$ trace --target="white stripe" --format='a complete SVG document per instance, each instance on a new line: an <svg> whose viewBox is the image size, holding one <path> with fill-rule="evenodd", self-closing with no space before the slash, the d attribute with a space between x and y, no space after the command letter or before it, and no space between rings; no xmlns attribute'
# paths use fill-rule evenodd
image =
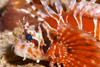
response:
<svg viewBox="0 0 100 67"><path fill-rule="evenodd" d="M57 14L47 5L46 1L41 0L42 5L46 8L45 9L50 16L52 16L52 14Z"/></svg>
<svg viewBox="0 0 100 67"><path fill-rule="evenodd" d="M55 0L55 4L57 12L61 14L62 14L63 9L59 1L60 0Z"/></svg>
<svg viewBox="0 0 100 67"><path fill-rule="evenodd" d="M31 0L26 0L27 3L30 3Z"/></svg>
<svg viewBox="0 0 100 67"><path fill-rule="evenodd" d="M33 5L31 6L33 10L36 10L36 7Z"/></svg>
<svg viewBox="0 0 100 67"><path fill-rule="evenodd" d="M71 0L69 5L69 9L73 10L75 6L76 2L76 0Z"/></svg>
<svg viewBox="0 0 100 67"><path fill-rule="evenodd" d="M95 27L94 28L94 37L96 37L97 25L97 19L93 19Z"/></svg>
<svg viewBox="0 0 100 67"><path fill-rule="evenodd" d="M100 39L100 21L99 23L99 41Z"/></svg>
<svg viewBox="0 0 100 67"><path fill-rule="evenodd" d="M30 12L24 9L22 9L20 10L26 13L30 13Z"/></svg>
<svg viewBox="0 0 100 67"><path fill-rule="evenodd" d="M37 14L44 18L48 16L40 11L37 11Z"/></svg>
<svg viewBox="0 0 100 67"><path fill-rule="evenodd" d="M40 17L38 17L39 22L40 21L44 21L44 19Z"/></svg>
<svg viewBox="0 0 100 67"><path fill-rule="evenodd" d="M33 14L32 14L28 11L24 9L21 9L22 11L28 14L30 14L34 19L35 15Z"/></svg>

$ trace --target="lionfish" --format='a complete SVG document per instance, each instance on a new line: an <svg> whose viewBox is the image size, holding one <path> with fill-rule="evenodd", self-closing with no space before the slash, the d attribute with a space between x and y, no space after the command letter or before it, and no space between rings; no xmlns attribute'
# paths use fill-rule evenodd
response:
<svg viewBox="0 0 100 67"><path fill-rule="evenodd" d="M39 24L37 25L29 25L28 21L25 20L25 18L23 18L23 22L21 23L24 30L23 34L18 38L17 37L18 41L15 45L14 50L15 54L19 56L24 57L23 61L24 60L27 58L37 61L38 64L40 61L41 60L50 61L50 66L53 67L55 66L55 64L59 67L95 67L99 67L100 65L100 43L97 38L94 37L89 33L85 31L81 30L82 26L79 27L80 29L77 28L72 26L69 22L68 24L68 15L63 9L61 5L59 0L55 0L55 7L57 12L53 11L48 5L45 0L41 0L41 3L45 9L45 11L48 13L46 14L42 12L36 8L34 3L30 0L26 0L26 2L30 4L33 10L35 10L39 16L37 16L24 9L20 9L24 12L30 15L34 18L36 18L39 22ZM80 19L82 18L82 14L86 12L89 9L85 9L88 8L92 5L91 4L95 2L95 0L91 0L89 3L85 3L85 0L83 0L79 3L78 4L75 11L74 11L73 11L76 1L77 0L70 0L69 4L69 8L68 11L72 10L72 12L74 12L74 16L76 20L77 18L75 17L77 13L78 15L78 11L82 11L80 14ZM31 30L30 28L31 26Z"/></svg>

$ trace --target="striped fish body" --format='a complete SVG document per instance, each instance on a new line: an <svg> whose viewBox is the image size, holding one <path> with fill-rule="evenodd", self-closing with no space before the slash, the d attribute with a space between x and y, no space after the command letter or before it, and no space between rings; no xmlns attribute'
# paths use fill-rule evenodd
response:
<svg viewBox="0 0 100 67"><path fill-rule="evenodd" d="M23 61L24 60L27 58L29 58L37 61L38 63L41 59L42 60L50 61L50 66L53 67L55 66L55 64L59 67L63 66L66 67L99 67L100 59L100 42L89 33L88 33L73 26L69 24L67 19L68 17L67 13L64 12L60 4L59 0L55 0L55 4L58 14L53 11L47 4L44 0L41 0L41 2L47 12L48 15L44 14L39 11L37 11L37 13L41 13L41 17L36 16L33 14L32 14L26 10L22 9L21 10L26 13L30 14L33 18L37 18L40 23L37 26L35 25L34 24L31 30L29 24L24 18L22 25L24 29L23 35L19 38L18 37L18 41L15 45L15 51L14 49L15 54L19 56L24 57ZM36 8L30 0L26 0L32 7L33 10L37 10Z"/></svg>

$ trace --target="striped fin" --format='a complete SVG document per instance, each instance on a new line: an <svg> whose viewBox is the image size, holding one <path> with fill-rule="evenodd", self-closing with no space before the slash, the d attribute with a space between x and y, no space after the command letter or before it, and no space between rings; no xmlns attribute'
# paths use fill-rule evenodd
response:
<svg viewBox="0 0 100 67"><path fill-rule="evenodd" d="M47 4L45 0L41 0L41 2L48 14L52 17L55 17L53 16L57 14L47 5Z"/></svg>
<svg viewBox="0 0 100 67"><path fill-rule="evenodd" d="M100 42L98 42L96 38L95 38L90 34L86 32L83 31L71 26L70 24L64 25L66 24L63 23L59 24L59 31L58 29L56 33L59 33L55 36L59 37L56 39L54 39L54 41L51 46L53 47L52 45L56 46L55 48L55 52L57 48L58 51L59 49L59 54L61 55L57 55L58 56L57 57L53 59L50 63L51 63L50 65L54 66L53 62L54 63L58 63L57 64L59 67L61 63L62 63L64 67L68 66L69 67L73 67L75 66L82 67L86 66L84 67L88 66L86 67L99 67L100 59L100 49L99 51L100 47ZM62 50L64 49L67 51ZM55 56L56 54L55 55L56 51L54 54ZM55 61L56 60L58 61Z"/></svg>
<svg viewBox="0 0 100 67"><path fill-rule="evenodd" d="M48 15L42 12L35 7L35 3L32 2L32 0L26 0L26 2L30 4L33 10L37 12L37 14L41 16L43 18L47 17Z"/></svg>
<svg viewBox="0 0 100 67"><path fill-rule="evenodd" d="M44 21L44 19L40 17L36 16L28 11L24 9L21 9L22 11L30 15L32 15L30 16L37 19L38 17L38 21Z"/></svg>
<svg viewBox="0 0 100 67"><path fill-rule="evenodd" d="M96 0L92 0L86 4L82 9L80 13L80 15L82 15L88 11L93 3L95 3Z"/></svg>
<svg viewBox="0 0 100 67"><path fill-rule="evenodd" d="M59 21L62 20L60 21L64 23L64 21L62 15L63 9L61 5L59 0L55 0L55 3L56 9L60 18L59 17Z"/></svg>
<svg viewBox="0 0 100 67"><path fill-rule="evenodd" d="M70 10L73 10L75 6L76 2L76 0L70 0L70 1L68 8L68 12ZM72 4L73 4L73 5L72 6Z"/></svg>
<svg viewBox="0 0 100 67"><path fill-rule="evenodd" d="M81 10L84 6L86 4L82 4L85 3L86 0L81 0L81 3L80 1L75 9L74 13L74 17L78 25L78 28L82 30L83 28L82 19L82 15L79 15L79 19L76 17L79 11L81 11Z"/></svg>
<svg viewBox="0 0 100 67"><path fill-rule="evenodd" d="M56 9L58 13L58 14L62 15L63 7L61 5L59 0L55 0L55 3Z"/></svg>

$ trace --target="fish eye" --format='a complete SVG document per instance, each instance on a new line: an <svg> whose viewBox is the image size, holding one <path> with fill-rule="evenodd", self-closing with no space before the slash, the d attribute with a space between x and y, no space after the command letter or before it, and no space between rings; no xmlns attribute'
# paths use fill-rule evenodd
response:
<svg viewBox="0 0 100 67"><path fill-rule="evenodd" d="M27 33L26 38L28 41L32 40L32 35L31 34L28 34Z"/></svg>

